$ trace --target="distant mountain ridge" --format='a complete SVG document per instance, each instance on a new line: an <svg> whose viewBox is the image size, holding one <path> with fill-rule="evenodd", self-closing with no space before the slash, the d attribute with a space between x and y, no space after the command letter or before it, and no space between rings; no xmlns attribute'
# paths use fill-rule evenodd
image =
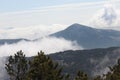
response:
<svg viewBox="0 0 120 80"><path fill-rule="evenodd" d="M103 48L116 46L120 46L120 31L111 30L101 29L97 29L83 25L81 25L76 23L70 26L64 30L58 32L50 35L51 36L57 37L61 37L66 39L68 40L75 41L81 46L84 48L88 49L99 48Z"/></svg>
<svg viewBox="0 0 120 80"><path fill-rule="evenodd" d="M26 41L31 41L27 39L19 38L21 39L0 39L0 45L9 44L17 43L23 40Z"/></svg>

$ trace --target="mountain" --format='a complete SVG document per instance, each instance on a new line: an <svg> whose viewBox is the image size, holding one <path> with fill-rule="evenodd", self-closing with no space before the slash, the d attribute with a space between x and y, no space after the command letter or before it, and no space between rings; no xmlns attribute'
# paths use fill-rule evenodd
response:
<svg viewBox="0 0 120 80"><path fill-rule="evenodd" d="M72 75L73 76L75 76L76 72L80 70L85 72L91 76L91 77L96 75L100 75L107 72L110 69L107 67L115 65L117 60L120 58L120 47L112 47L110 48L100 48L96 49L84 50L76 50L74 51L70 50L62 52L54 53L55 54L50 54L50 57L54 60L58 62L62 67L63 65L64 71L63 69L64 73L68 73Z"/></svg>
<svg viewBox="0 0 120 80"><path fill-rule="evenodd" d="M23 38L19 39L0 39L0 45L3 45L7 43L8 44L18 43L19 42L23 40L26 41L30 41L26 39L21 39Z"/></svg>
<svg viewBox="0 0 120 80"><path fill-rule="evenodd" d="M110 30L102 29L98 29L92 28L84 25L76 24L78 23L74 24L70 26L64 30L61 31L50 35L51 36L57 37L61 37L66 39L68 40L75 41L81 46L84 48L88 49L99 48L104 48L114 46L120 46L120 31Z"/></svg>

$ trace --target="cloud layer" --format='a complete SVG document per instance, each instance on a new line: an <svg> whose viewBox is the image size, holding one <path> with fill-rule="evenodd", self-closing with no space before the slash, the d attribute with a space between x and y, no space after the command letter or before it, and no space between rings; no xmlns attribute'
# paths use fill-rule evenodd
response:
<svg viewBox="0 0 120 80"><path fill-rule="evenodd" d="M25 52L26 56L32 56L37 54L37 52L41 50L45 52L45 54L48 54L57 52L61 51L70 50L82 49L82 47L78 46L76 42L74 42L68 41L62 38L48 37L46 37L42 39L37 41L31 42L22 41L16 44L7 45L9 44L7 44L0 46L0 56L3 57L1 56L6 56L11 55L20 50L24 50L22 51Z"/></svg>

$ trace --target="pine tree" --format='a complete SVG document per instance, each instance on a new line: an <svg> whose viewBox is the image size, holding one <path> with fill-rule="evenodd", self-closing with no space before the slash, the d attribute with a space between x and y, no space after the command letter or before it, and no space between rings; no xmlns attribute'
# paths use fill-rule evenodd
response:
<svg viewBox="0 0 120 80"><path fill-rule="evenodd" d="M77 76L76 75L75 80L88 80L88 78L87 74L83 73L85 72L78 71Z"/></svg>
<svg viewBox="0 0 120 80"><path fill-rule="evenodd" d="M25 80L26 74L27 74L28 66L28 61L27 61L25 56L22 51L19 51L13 56L8 57L8 61L5 67L6 70L10 78L10 80Z"/></svg>
<svg viewBox="0 0 120 80"><path fill-rule="evenodd" d="M63 80L63 76L61 72L62 70L63 69L58 67L58 63L53 62L51 58L43 54L45 53L41 51L42 52L38 52L38 55L34 57L34 58L30 63L30 68L28 74L28 80Z"/></svg>

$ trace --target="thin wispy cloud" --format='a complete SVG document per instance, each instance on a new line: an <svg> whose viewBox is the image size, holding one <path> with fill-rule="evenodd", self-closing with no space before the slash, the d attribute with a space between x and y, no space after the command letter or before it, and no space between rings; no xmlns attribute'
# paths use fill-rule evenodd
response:
<svg viewBox="0 0 120 80"><path fill-rule="evenodd" d="M89 16L84 9L84 12L83 9L84 8L86 7L86 9L94 4L97 4L102 2L97 2L93 3L91 2L86 3L82 3L66 4L62 5L50 6L38 8L30 9L32 10L27 10L12 12L0 13L0 18L1 16L0 21L0 27L12 26L13 27L26 27L35 25L52 24L69 24L69 25L75 22L79 22L83 23L87 21L84 21L84 17L85 19L89 17Z"/></svg>
<svg viewBox="0 0 120 80"><path fill-rule="evenodd" d="M103 1L91 2L86 2L76 3L68 4L56 5L52 6L42 7L38 8L40 7L32 8L31 10L27 10L12 12L0 13L0 15L5 15L16 14L20 14L33 13L40 12L44 12L52 10L58 10L63 9L61 10L65 9L69 9L73 8L71 9L76 8L86 8L94 6L100 6L104 5L104 4L109 2L113 3L117 3L120 4L117 2L120 2L120 0L111 0L107 1Z"/></svg>
<svg viewBox="0 0 120 80"><path fill-rule="evenodd" d="M67 9L71 9L75 8L73 9L78 8L87 8L93 6L98 6L102 5L107 2L109 1L100 1L96 2L85 2L79 3L65 4L53 6L41 7L33 8L30 10L26 10L13 12L1 13L0 14L1 15L8 15L21 14L31 13L42 12L54 10L61 10L65 9L63 10ZM115 3L119 2L119 0L115 0L115 1L112 0L110 1Z"/></svg>

